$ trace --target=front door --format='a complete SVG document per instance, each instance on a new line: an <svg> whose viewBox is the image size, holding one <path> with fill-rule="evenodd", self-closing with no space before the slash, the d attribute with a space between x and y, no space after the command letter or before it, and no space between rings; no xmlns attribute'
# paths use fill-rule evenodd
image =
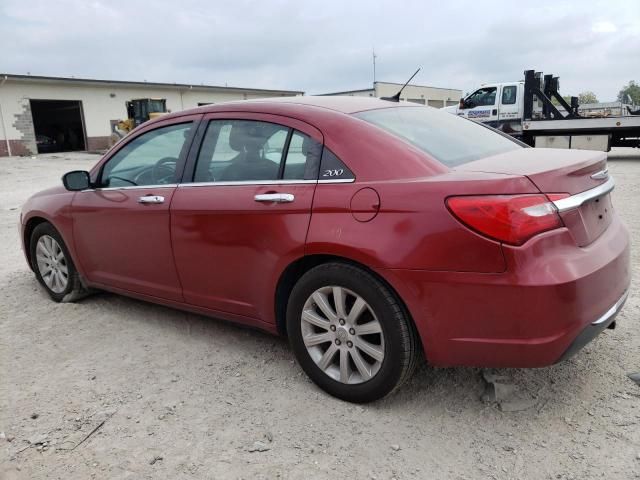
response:
<svg viewBox="0 0 640 480"><path fill-rule="evenodd" d="M322 139L320 132L305 123L272 115L252 114L212 114L205 118L208 122L206 128L193 171L193 183L182 183L176 191L171 208L171 230L175 257L186 302L197 306L263 321L272 321L276 283L286 266L295 259L303 256L318 172Z"/></svg>
<svg viewBox="0 0 640 480"><path fill-rule="evenodd" d="M463 116L469 119L481 122L493 127L497 126L498 119L497 90L497 86L487 86L479 89L464 99L463 108L459 109L458 115Z"/></svg>
<svg viewBox="0 0 640 480"><path fill-rule="evenodd" d="M171 245L169 209L193 132L193 117L186 117L182 123L155 124L130 138L100 166L95 188L77 193L72 203L74 224L73 233L78 259L90 283L176 301L182 301L182 293L173 258Z"/></svg>

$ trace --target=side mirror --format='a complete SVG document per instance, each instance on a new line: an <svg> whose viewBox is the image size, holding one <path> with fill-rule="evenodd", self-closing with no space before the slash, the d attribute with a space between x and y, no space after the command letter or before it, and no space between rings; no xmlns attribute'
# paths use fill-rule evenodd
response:
<svg viewBox="0 0 640 480"><path fill-rule="evenodd" d="M67 173L63 175L62 180L64 186L67 190L72 191L78 191L88 189L91 185L89 172L80 170L76 170Z"/></svg>
<svg viewBox="0 0 640 480"><path fill-rule="evenodd" d="M459 109L464 109L465 107L465 103L464 98L461 98L459 102Z"/></svg>

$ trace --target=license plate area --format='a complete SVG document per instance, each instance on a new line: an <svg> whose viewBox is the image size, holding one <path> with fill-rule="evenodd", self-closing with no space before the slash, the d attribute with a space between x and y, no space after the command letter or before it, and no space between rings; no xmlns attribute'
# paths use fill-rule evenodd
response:
<svg viewBox="0 0 640 480"><path fill-rule="evenodd" d="M601 197L587 201L580 208L582 218L584 223L588 241L593 241L599 237L604 232L611 222L613 212L612 211L611 196L607 194Z"/></svg>
<svg viewBox="0 0 640 480"><path fill-rule="evenodd" d="M579 246L586 246L601 236L610 224L613 217L613 209L610 194L606 194L600 197L586 201L579 208L561 213L562 219Z"/></svg>

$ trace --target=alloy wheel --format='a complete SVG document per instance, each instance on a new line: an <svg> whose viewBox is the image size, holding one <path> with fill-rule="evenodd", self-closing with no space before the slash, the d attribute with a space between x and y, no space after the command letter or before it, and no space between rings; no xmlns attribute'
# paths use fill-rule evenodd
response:
<svg viewBox="0 0 640 480"><path fill-rule="evenodd" d="M379 371L385 356L384 336L381 324L370 306L362 297L350 290L339 286L327 286L319 289L310 295L304 305L301 317L301 328L304 344L310 356L317 366L327 375L338 382L346 384L358 384L372 379Z"/></svg>
<svg viewBox="0 0 640 480"><path fill-rule="evenodd" d="M63 293L67 287L69 280L69 272L66 258L62 249L58 242L52 237L48 235L42 235L38 240L36 247L36 259L39 272L44 282L49 289L55 293Z"/></svg>

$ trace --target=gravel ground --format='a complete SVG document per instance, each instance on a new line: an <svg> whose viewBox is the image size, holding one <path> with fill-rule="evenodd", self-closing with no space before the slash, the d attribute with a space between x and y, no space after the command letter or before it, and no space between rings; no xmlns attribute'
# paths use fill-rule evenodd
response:
<svg viewBox="0 0 640 480"><path fill-rule="evenodd" d="M32 193L57 182L64 171L90 167L99 157L83 153L0 159L0 243L4 245L0 265L0 478L253 478L504 479L540 478L545 479L640 478L640 388L626 374L640 371L639 295L634 287L614 331L606 331L572 360L550 368L503 370L496 372L516 389L516 401L484 402L485 383L480 369L434 369L424 366L399 392L375 404L357 406L335 400L316 388L301 372L285 340L211 319L105 293L96 295L75 304L55 304L49 300L24 262L16 229L20 204ZM640 239L640 153L621 149L610 154L610 169L618 183L613 202L631 230L635 243ZM636 285L640 252L634 249L633 260Z"/></svg>

